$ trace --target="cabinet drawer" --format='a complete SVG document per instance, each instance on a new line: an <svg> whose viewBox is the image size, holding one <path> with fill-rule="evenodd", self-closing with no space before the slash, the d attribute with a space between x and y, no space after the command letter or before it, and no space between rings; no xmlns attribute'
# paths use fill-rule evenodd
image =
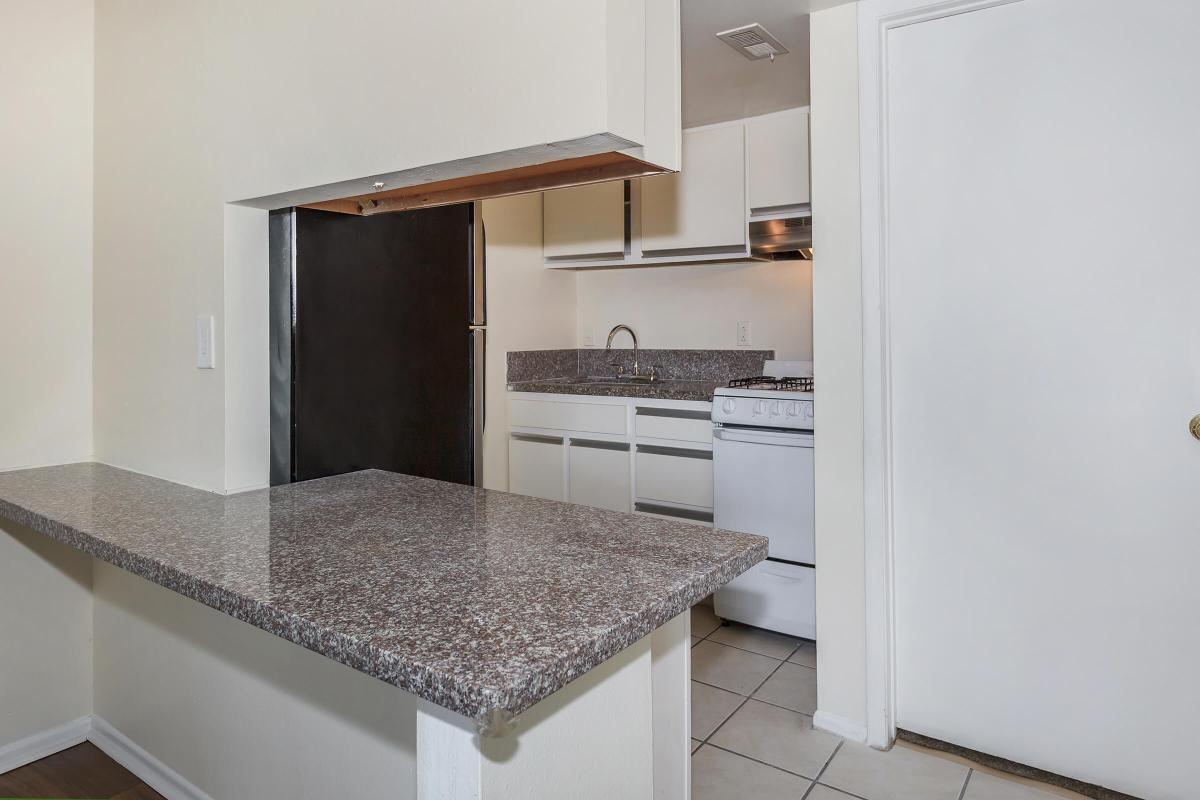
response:
<svg viewBox="0 0 1200 800"><path fill-rule="evenodd" d="M709 527L713 527L713 516L711 512L707 512L682 509L646 502L636 502L634 509L635 513L675 522L682 522Z"/></svg>
<svg viewBox="0 0 1200 800"><path fill-rule="evenodd" d="M537 428L623 435L627 433L627 414L625 405L612 405L515 399L510 401L510 426Z"/></svg>
<svg viewBox="0 0 1200 800"><path fill-rule="evenodd" d="M509 442L509 490L513 493L558 500L565 500L564 482L563 443L561 438L536 436L512 435Z"/></svg>
<svg viewBox="0 0 1200 800"><path fill-rule="evenodd" d="M569 448L569 478L568 489L570 502L617 511L630 512L630 463L629 444L572 439Z"/></svg>
<svg viewBox="0 0 1200 800"><path fill-rule="evenodd" d="M637 437L658 438L712 444L712 432L711 411L669 409L648 407L637 407L635 419L635 433Z"/></svg>
<svg viewBox="0 0 1200 800"><path fill-rule="evenodd" d="M636 456L636 483L638 499L708 508L713 505L713 486L712 455L710 451L638 445Z"/></svg>
<svg viewBox="0 0 1200 800"><path fill-rule="evenodd" d="M815 569L809 567L773 561L762 561L715 593L713 610L720 617L779 632L811 639L816 639L815 612Z"/></svg>

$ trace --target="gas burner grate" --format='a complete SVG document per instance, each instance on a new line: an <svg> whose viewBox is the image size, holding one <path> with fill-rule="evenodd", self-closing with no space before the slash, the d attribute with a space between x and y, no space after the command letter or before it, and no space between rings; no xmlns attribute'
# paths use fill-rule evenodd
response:
<svg viewBox="0 0 1200 800"><path fill-rule="evenodd" d="M791 391L812 392L814 387L813 377L781 377L758 376L754 377L730 380L727 388L748 388Z"/></svg>

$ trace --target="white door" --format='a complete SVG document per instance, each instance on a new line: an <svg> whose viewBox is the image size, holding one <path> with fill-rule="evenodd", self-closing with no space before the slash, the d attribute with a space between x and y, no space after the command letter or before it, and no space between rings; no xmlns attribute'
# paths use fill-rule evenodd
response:
<svg viewBox="0 0 1200 800"><path fill-rule="evenodd" d="M1194 753L1200 708L1200 578L1200 443L1189 434L1189 419L1200 411L1200 8L1193 0L1024 0L894 28L886 39L885 328L890 356L897 711L899 727L1147 798L1196 797L1200 763Z"/></svg>

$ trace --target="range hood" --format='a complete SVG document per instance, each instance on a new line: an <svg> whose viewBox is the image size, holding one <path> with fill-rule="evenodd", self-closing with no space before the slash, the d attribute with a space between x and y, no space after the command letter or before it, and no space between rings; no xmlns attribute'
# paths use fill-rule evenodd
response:
<svg viewBox="0 0 1200 800"><path fill-rule="evenodd" d="M812 220L810 212L800 215L771 219L751 220L749 227L751 250L753 256L773 260L812 260Z"/></svg>

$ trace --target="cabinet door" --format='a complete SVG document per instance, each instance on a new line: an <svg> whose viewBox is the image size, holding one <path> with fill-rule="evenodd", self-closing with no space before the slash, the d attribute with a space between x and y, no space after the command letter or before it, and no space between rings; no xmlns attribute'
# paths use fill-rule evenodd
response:
<svg viewBox="0 0 1200 800"><path fill-rule="evenodd" d="M543 208L544 226L544 258L549 259L566 259L592 257L621 257L625 255L626 228L625 217L625 181L612 181L544 192Z"/></svg>
<svg viewBox="0 0 1200 800"><path fill-rule="evenodd" d="M512 434L509 443L509 490L514 493L556 500L565 500L563 452L563 442L561 438Z"/></svg>
<svg viewBox="0 0 1200 800"><path fill-rule="evenodd" d="M711 451L706 450L645 445L638 444L636 456L637 480L637 496L638 500L707 508L713 507L713 463Z"/></svg>
<svg viewBox="0 0 1200 800"><path fill-rule="evenodd" d="M569 502L626 512L630 511L631 494L630 487L630 457L628 444L574 439L570 443L569 460Z"/></svg>
<svg viewBox="0 0 1200 800"><path fill-rule="evenodd" d="M682 138L682 169L679 173L641 179L641 248L645 257L683 250L716 252L745 250L747 231L745 127L739 124L705 129L684 131Z"/></svg>
<svg viewBox="0 0 1200 800"><path fill-rule="evenodd" d="M751 211L806 204L810 203L809 168L809 115L807 110L794 110L748 120L746 131L749 155L749 204Z"/></svg>

